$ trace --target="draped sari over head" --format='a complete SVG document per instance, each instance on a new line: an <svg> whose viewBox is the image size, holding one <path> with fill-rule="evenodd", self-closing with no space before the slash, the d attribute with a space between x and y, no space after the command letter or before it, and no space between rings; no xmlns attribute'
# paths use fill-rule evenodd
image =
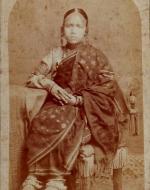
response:
<svg viewBox="0 0 150 190"><path fill-rule="evenodd" d="M52 53L45 58L28 82L28 86L32 88L33 82L37 88L41 88L37 81L39 76L43 75L52 79L60 86L73 95L81 95L83 98L83 106L61 105L49 94L43 106L39 112L34 118L31 123L29 134L27 139L28 157L28 163L31 173L36 171L37 175L52 174L58 169L60 173L65 174L71 170L79 153L79 149L87 134L90 138L86 142L93 142L103 153L107 159L112 159L119 145L119 134L118 129L120 114L122 115L128 111L121 91L115 80L113 71L105 55L94 47L88 44L80 44L77 49L65 57L64 54L64 48L59 48L54 51L59 52L58 60L52 60ZM40 165L40 169L36 166Z"/></svg>

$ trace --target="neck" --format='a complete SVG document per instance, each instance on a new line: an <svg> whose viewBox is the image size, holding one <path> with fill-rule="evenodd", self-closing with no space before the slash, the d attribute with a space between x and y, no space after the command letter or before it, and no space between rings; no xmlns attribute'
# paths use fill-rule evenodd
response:
<svg viewBox="0 0 150 190"><path fill-rule="evenodd" d="M68 42L66 45L66 48L71 50L75 49L81 45L81 42L73 44L72 44Z"/></svg>

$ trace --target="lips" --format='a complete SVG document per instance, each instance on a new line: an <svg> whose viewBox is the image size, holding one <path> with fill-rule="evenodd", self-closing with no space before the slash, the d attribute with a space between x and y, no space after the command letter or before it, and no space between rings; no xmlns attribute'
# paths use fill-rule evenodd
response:
<svg viewBox="0 0 150 190"><path fill-rule="evenodd" d="M70 36L70 40L77 40L79 38L76 36Z"/></svg>
<svg viewBox="0 0 150 190"><path fill-rule="evenodd" d="M70 36L70 38L74 39L78 37L76 36Z"/></svg>

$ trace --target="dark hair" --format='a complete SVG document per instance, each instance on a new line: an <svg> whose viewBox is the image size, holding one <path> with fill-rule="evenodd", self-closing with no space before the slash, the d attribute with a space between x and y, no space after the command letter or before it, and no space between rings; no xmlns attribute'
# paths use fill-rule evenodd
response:
<svg viewBox="0 0 150 190"><path fill-rule="evenodd" d="M64 21L66 17L71 14L77 11L79 13L84 17L86 21L86 25L88 25L88 17L86 13L83 9L79 8L73 8L75 9L71 9L64 14Z"/></svg>
<svg viewBox="0 0 150 190"><path fill-rule="evenodd" d="M61 29L62 33L63 31L64 24L66 17L75 12L77 12L81 14L85 19L86 20L86 24L87 30L86 28L86 33L88 33L88 17L86 13L83 9L79 8L75 8L71 9L64 14L63 25Z"/></svg>

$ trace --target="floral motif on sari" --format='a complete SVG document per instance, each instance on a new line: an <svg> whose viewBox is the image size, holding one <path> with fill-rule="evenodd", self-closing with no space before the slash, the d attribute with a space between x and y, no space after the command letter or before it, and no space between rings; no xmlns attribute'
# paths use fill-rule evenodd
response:
<svg viewBox="0 0 150 190"><path fill-rule="evenodd" d="M114 78L114 74L104 54L89 44L80 46L76 54L62 61L57 70L54 80L61 86L73 94L83 96L84 104L82 107L76 107L67 105L63 106L58 105L55 101L54 103L50 95L49 98L39 113L34 119L31 125L31 129L27 143L29 151L28 157L29 159L28 164L31 165L41 159L61 144L69 145L67 149L64 150L63 158L64 166L70 168L74 161L73 156L76 151L76 158L80 144L81 144L84 129L87 125L91 132L93 139L103 152L107 158L112 157L116 152L118 145L118 125L116 109L114 105L115 103L114 99L119 88ZM84 120L85 116L87 119L87 124ZM122 97L120 99L124 101ZM123 104L125 108L124 102Z"/></svg>

